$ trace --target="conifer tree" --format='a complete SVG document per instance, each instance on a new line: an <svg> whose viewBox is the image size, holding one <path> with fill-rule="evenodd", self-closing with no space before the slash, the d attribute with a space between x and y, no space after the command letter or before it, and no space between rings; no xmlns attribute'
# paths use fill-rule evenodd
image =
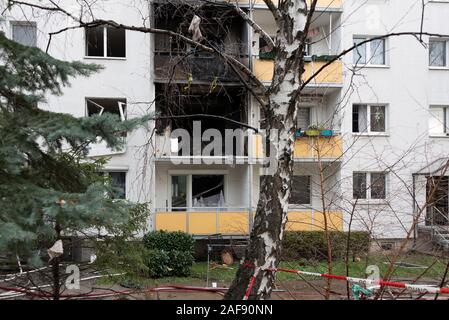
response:
<svg viewBox="0 0 449 320"><path fill-rule="evenodd" d="M96 115L84 118L77 118L72 115L41 110L36 106L50 94L61 95L64 87L69 85L69 79L76 77L86 77L101 69L99 65L60 61L36 48L24 46L6 38L0 31L0 253L8 252L27 260L31 265L36 266L48 263L47 249L64 236L75 235L88 232L115 230L121 224L127 223L132 204L122 201L116 201L105 195L115 191L97 175L104 161L94 161L87 157L89 145L99 140L105 141L110 148L115 149L122 147L121 133L128 131L145 122L145 118L133 119L121 122L119 117L111 114ZM60 256L51 260L53 275L53 299L59 299L60 280L59 271Z"/></svg>

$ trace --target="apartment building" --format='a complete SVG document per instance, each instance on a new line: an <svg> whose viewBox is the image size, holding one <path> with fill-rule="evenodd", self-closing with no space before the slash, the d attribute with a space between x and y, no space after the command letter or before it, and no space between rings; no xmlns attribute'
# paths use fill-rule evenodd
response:
<svg viewBox="0 0 449 320"><path fill-rule="evenodd" d="M390 33L419 31L421 27L421 0L391 1L319 0L309 32L304 79L308 79L324 65L330 64L308 83L303 91L299 105L294 153L294 173L287 230L324 230L324 215L331 230L369 230L384 249L393 248L400 239L437 229L442 238L448 222L449 176L444 169L448 156L449 74L448 39L435 36L392 36L364 43L368 39ZM258 199L266 152L261 134L247 127L264 130L264 118L257 101L228 64L215 54L205 53L167 35L136 32L103 26L87 29L71 29L53 37L49 43L48 33L68 26L67 18L56 14L56 19L47 19L35 11L15 9L4 14L0 29L18 42L40 47L59 59L84 61L104 65L104 70L88 78L75 79L60 97L51 97L39 107L83 117L110 111L125 119L156 111L161 117L148 126L127 134L125 149L117 151L108 150L101 142L91 147L90 157L109 156L105 171L122 190L122 197L132 201L150 203L152 214L148 226L153 229L186 231L201 239L218 233L224 238L245 238L249 235ZM95 17L130 25L142 25L175 31L190 36L189 29L193 15L201 16L200 29L208 44L233 57L252 70L258 79L268 87L273 76L273 53L262 38L223 2L179 1L156 1L129 2L125 1L99 2L92 7ZM428 1L425 8L424 30L430 34L449 34L445 19L449 14L449 1ZM262 0L240 0L240 7L271 36L276 36L275 20ZM215 133L223 136L237 129L243 130L244 136L231 138L236 144L228 149L224 144L207 155L203 154ZM178 128L205 138L186 147L185 140L172 137ZM361 43L357 49L335 60L340 51ZM436 193L428 192L436 182L442 180Z"/></svg>

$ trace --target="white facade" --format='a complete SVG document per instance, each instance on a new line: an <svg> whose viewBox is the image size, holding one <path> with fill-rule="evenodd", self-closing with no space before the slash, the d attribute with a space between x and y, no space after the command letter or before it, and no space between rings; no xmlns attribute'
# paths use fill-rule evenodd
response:
<svg viewBox="0 0 449 320"><path fill-rule="evenodd" d="M348 229L351 213L355 213L352 229L369 230L378 238L404 238L412 227L414 209L412 193L412 176L434 160L447 157L449 146L449 137L442 132L441 136L430 135L430 106L449 106L449 45L446 46L446 67L429 67L429 36L423 36L421 44L414 36L394 36L386 39L385 62L381 65L354 65L353 53L342 57L342 83L311 83L304 92L312 98L300 105L312 108L310 123L325 124L343 139L343 156L320 163L314 159L296 159L294 175L311 176L310 202L299 206L292 205L292 210L323 210L322 191L324 190L326 211L342 211L344 230ZM56 58L70 61L75 60L103 65L104 69L88 78L75 78L60 97L50 97L40 107L81 117L87 115L86 98L109 98L126 99L127 118L156 111L153 48L153 36L148 33L126 31L126 57L86 57L85 29L74 28L52 37L48 52ZM98 154L111 156L105 171L126 171L126 199L138 202L150 202L154 216L158 210L171 211L172 175L223 175L225 206L234 211L244 209L251 213L256 206L259 193L260 165L247 163L231 165L175 165L161 155L161 148L169 150L170 138L153 134L154 122L147 128L142 128L128 134L125 150L112 153L100 148ZM310 55L335 55L353 45L354 37L374 37L393 32L418 32L421 25L421 0L386 1L374 0L366 1L344 0L341 7L320 10L312 27ZM151 26L151 8L146 1L99 1L93 9L95 17L114 21L130 26ZM32 10L22 11L16 8L5 13L0 23L0 29L12 37L11 23L15 21L34 21L37 26L37 46L45 51L49 38L47 34L74 24L62 14L47 16ZM353 104L385 106L385 132L353 133ZM386 199L353 199L353 172L367 173L386 172ZM424 31L449 35L449 26L446 22L449 12L449 1L428 1L424 18ZM249 14L272 36L275 32L273 22L267 9L258 4ZM242 29L249 45L250 67L255 68L255 60L259 59L258 34ZM249 99L246 122L251 126L259 127L261 116L255 99ZM330 166L324 174L327 178L323 189L320 181L320 169ZM425 191L425 182L417 186L416 194ZM186 207L194 207L193 200L188 200ZM66 0L67 8L78 9ZM154 228L154 218L148 223Z"/></svg>

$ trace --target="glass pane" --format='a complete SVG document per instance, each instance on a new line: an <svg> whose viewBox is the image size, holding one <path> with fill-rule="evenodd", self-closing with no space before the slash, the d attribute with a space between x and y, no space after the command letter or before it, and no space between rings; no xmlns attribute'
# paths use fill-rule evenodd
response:
<svg viewBox="0 0 449 320"><path fill-rule="evenodd" d="M104 56L104 27L100 26L101 27L87 28L86 31L86 55L89 56Z"/></svg>
<svg viewBox="0 0 449 320"><path fill-rule="evenodd" d="M224 190L224 175L192 175L192 199L193 207L197 208L206 207L225 207Z"/></svg>
<svg viewBox="0 0 449 320"><path fill-rule="evenodd" d="M353 173L353 198L356 199L366 199L366 173Z"/></svg>
<svg viewBox="0 0 449 320"><path fill-rule="evenodd" d="M126 172L109 172L109 175L111 179L111 183L112 185L115 189L115 198L120 199L126 199Z"/></svg>
<svg viewBox="0 0 449 320"><path fill-rule="evenodd" d="M431 107L430 109L429 122L429 133L431 134L440 135L445 133L446 132L445 127L445 118L446 108L440 107Z"/></svg>
<svg viewBox="0 0 449 320"><path fill-rule="evenodd" d="M367 105L353 105L353 132L367 132Z"/></svg>
<svg viewBox="0 0 449 320"><path fill-rule="evenodd" d="M12 32L13 40L23 45L35 47L37 44L37 30L35 25L29 24L13 24L12 27Z"/></svg>
<svg viewBox="0 0 449 320"><path fill-rule="evenodd" d="M385 117L385 106L371 106L370 121L371 132L385 132L385 122L386 124Z"/></svg>
<svg viewBox="0 0 449 320"><path fill-rule="evenodd" d="M126 48L125 31L126 30L109 27L107 29L107 56L110 57L126 57Z"/></svg>
<svg viewBox="0 0 449 320"><path fill-rule="evenodd" d="M370 44L371 46L371 52L372 58L371 56L370 64L377 65L384 65L385 63L385 40L381 39L377 40L373 40Z"/></svg>
<svg viewBox="0 0 449 320"><path fill-rule="evenodd" d="M172 202L171 204L173 208L178 208L185 209L187 206L187 176L183 175L185 176L172 176L171 182L172 184Z"/></svg>
<svg viewBox="0 0 449 320"><path fill-rule="evenodd" d="M300 128L302 131L307 130L310 124L310 108L298 108L297 119L297 127L298 131Z"/></svg>
<svg viewBox="0 0 449 320"><path fill-rule="evenodd" d="M446 42L444 41L430 41L429 52L429 65L431 66L435 66L442 67L446 66Z"/></svg>
<svg viewBox="0 0 449 320"><path fill-rule="evenodd" d="M366 44L362 44L353 50L353 63L356 64L366 64L367 61L366 56ZM361 38L354 38L354 45L356 45L366 40L367 39Z"/></svg>
<svg viewBox="0 0 449 320"><path fill-rule="evenodd" d="M310 204L311 202L310 195L311 197L310 184L310 176L293 176L292 182L292 186L290 202L292 204Z"/></svg>
<svg viewBox="0 0 449 320"><path fill-rule="evenodd" d="M371 173L371 199L385 199L386 193L386 184L385 173Z"/></svg>

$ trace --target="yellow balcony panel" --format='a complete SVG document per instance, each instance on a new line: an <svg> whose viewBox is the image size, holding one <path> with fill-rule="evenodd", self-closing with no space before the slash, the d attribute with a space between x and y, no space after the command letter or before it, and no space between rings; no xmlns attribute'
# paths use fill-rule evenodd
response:
<svg viewBox="0 0 449 320"><path fill-rule="evenodd" d="M343 231L343 213L341 212L335 211L333 212L326 212L327 228L331 231ZM315 212L314 215L314 221L312 230L317 231L324 231L325 229L325 215L321 212Z"/></svg>
<svg viewBox="0 0 449 320"><path fill-rule="evenodd" d="M217 217L216 212L189 212L188 217L189 223L188 227L188 231L190 234L205 235L210 234L214 234L218 233L217 226Z"/></svg>
<svg viewBox="0 0 449 320"><path fill-rule="evenodd" d="M249 227L249 219L248 212L219 212L219 233L226 235L226 234L239 235L247 235Z"/></svg>
<svg viewBox="0 0 449 320"><path fill-rule="evenodd" d="M316 76L312 80L309 84L311 86L315 85L334 84L342 84L343 80L343 66L341 61L338 60L333 62L322 71ZM274 61L270 60L254 59L253 67L253 71L256 77L263 82L269 82L272 80L274 72ZM305 70L302 78L305 82L307 80L323 66L328 62L322 61L316 61L314 62L305 62Z"/></svg>
<svg viewBox="0 0 449 320"><path fill-rule="evenodd" d="M186 219L186 212L164 212L162 213L156 213L156 217L155 226L156 230L175 231L180 231L187 232Z"/></svg>
<svg viewBox="0 0 449 320"><path fill-rule="evenodd" d="M321 158L337 158L342 156L343 152L342 140L340 136L335 136L331 137L318 137L314 138L306 137L301 137L295 140L294 157L297 158L318 159L318 155Z"/></svg>
<svg viewBox="0 0 449 320"><path fill-rule="evenodd" d="M331 9L341 8L342 6L342 1L344 0L318 0L317 3L316 7L320 9L333 8ZM262 0L239 0L239 4L242 5L249 5L250 2L257 6L265 6L265 2ZM308 7L311 4L312 0L306 0ZM274 4L277 5L277 1L273 1Z"/></svg>
<svg viewBox="0 0 449 320"><path fill-rule="evenodd" d="M288 221L286 225L286 230L289 231L310 231L312 230L313 222L312 217L313 219L313 215L311 211L306 212L290 211L288 214Z"/></svg>

